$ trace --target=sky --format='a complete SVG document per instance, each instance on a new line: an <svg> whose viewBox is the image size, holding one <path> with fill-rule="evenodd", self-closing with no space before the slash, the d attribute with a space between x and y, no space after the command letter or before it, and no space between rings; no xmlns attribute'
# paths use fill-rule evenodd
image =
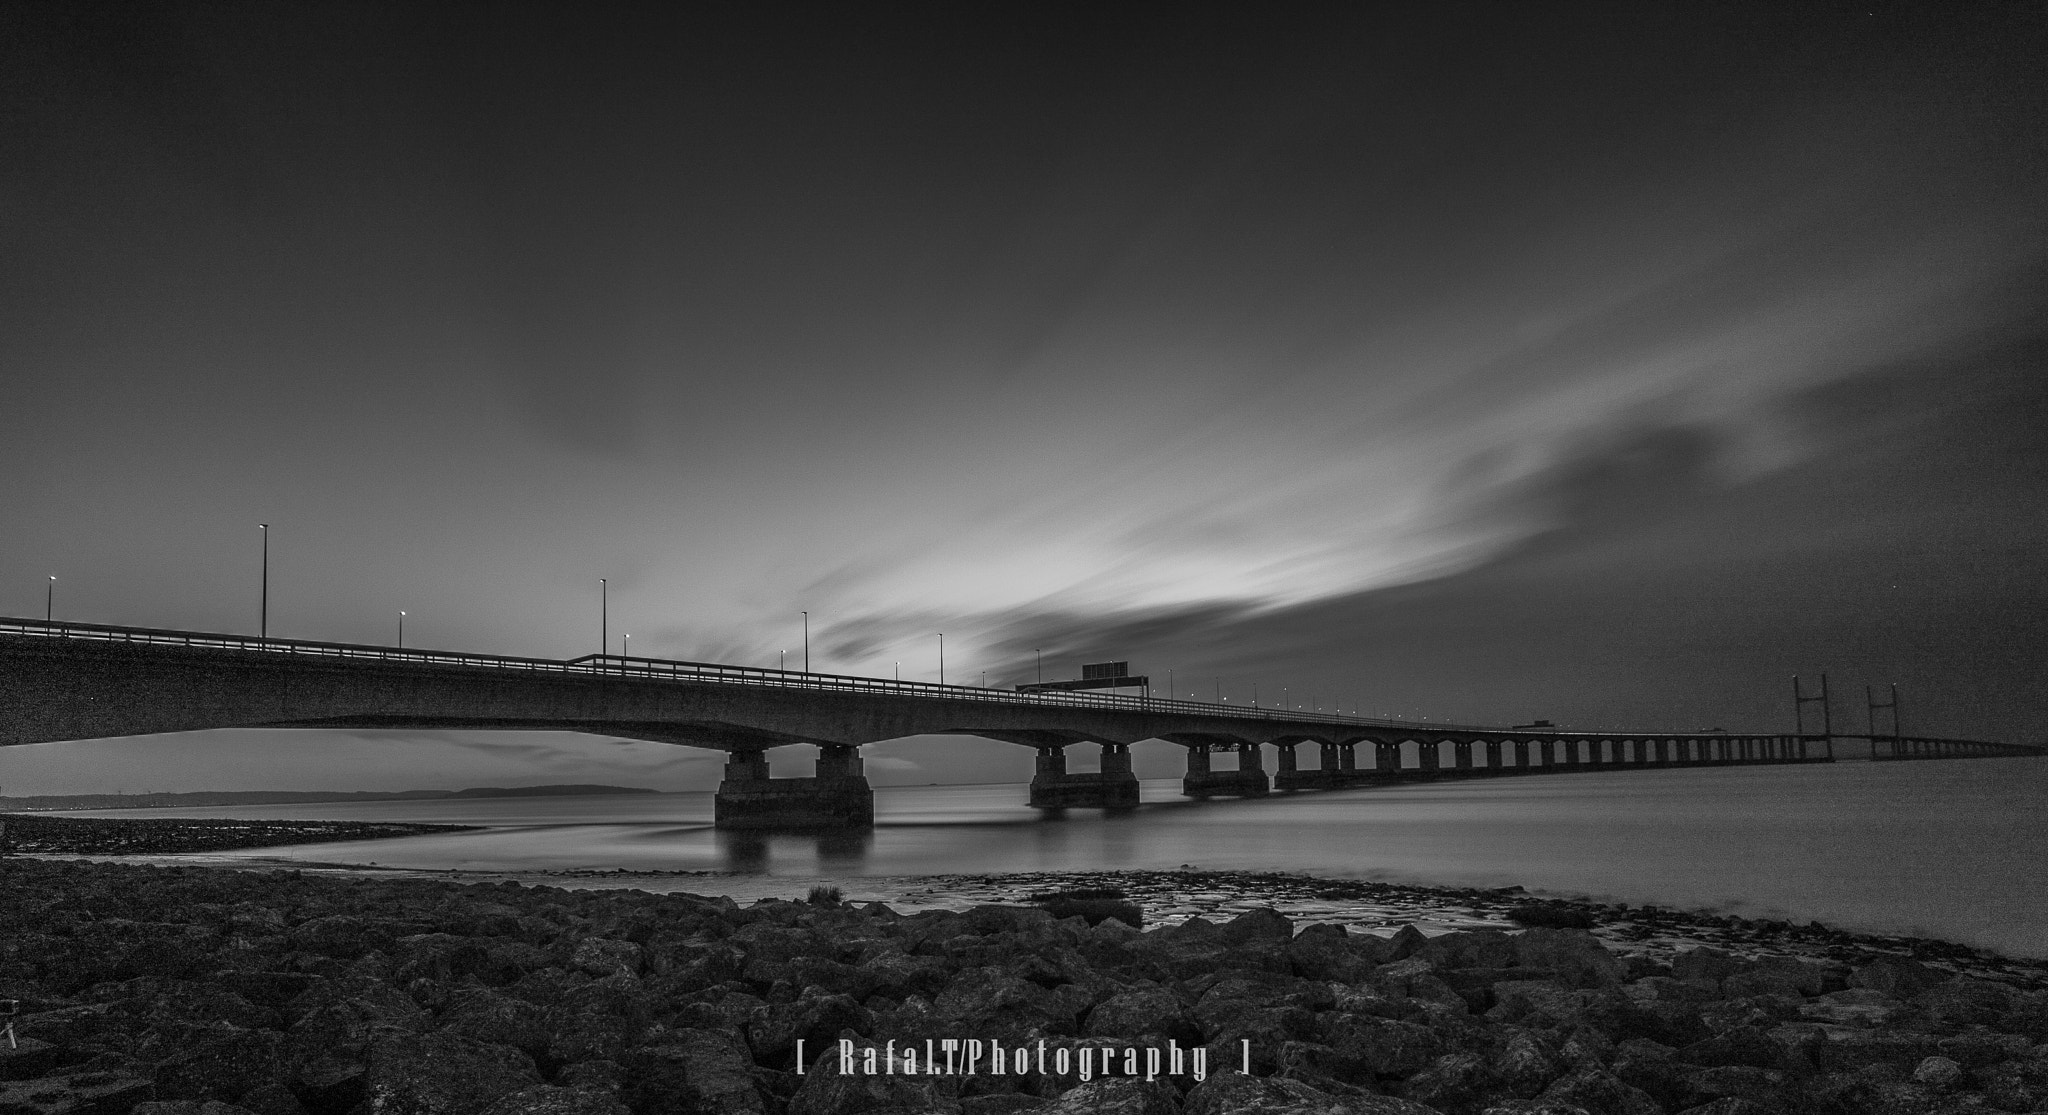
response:
<svg viewBox="0 0 2048 1115"><path fill-rule="evenodd" d="M798 666L807 610L814 670L935 681L943 631L948 681L1010 685L1117 658L1186 695L1456 721L1598 728L1790 730L1792 675L1831 676L1837 725L1864 726L1863 687L1898 685L1908 732L2040 742L2048 655L2048 133L2038 5L1364 6L1210 15L893 5L886 10L166 4L116 10L17 4L0 12L0 614L253 633L269 522L271 635L342 641L407 644L549 658L617 650L697 661ZM16 747L0 758L7 793L599 782L708 789L717 757L683 748L550 734L241 732ZM954 738L868 748L876 782L1028 778L1022 749Z"/></svg>

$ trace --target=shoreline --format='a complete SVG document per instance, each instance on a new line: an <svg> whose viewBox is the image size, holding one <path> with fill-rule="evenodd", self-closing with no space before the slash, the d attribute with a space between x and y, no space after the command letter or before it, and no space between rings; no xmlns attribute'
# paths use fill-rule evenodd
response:
<svg viewBox="0 0 2048 1115"><path fill-rule="evenodd" d="M1605 918L1595 927L1358 932L1309 912L1291 918L1273 905L1493 917L1527 903L1528 892L1361 883L1273 873L1117 872L924 877L925 895L964 906L907 912L826 892L739 903L728 897L451 878L446 873L211 869L52 856L0 859L12 902L1 912L0 995L15 1002L20 1043L0 1054L0 1109L124 1111L146 1100L173 1101L177 1115L229 1103L220 1115L357 1115L364 1110L465 1112L471 1115L644 1115L672 1111L823 1115L898 1109L968 1115L1068 1115L1109 1110L1185 1115L1244 1110L1427 1115L1584 1111L1618 1115L1863 1115L1872 1111L2037 1110L2048 1101L2048 990L2010 970L1988 980L1956 971L1954 954L1922 961L1899 939L1833 937L1829 956L1746 955L1657 932L1680 926L1667 911L1583 904ZM1124 1055L1123 1071L1016 1068L1008 1074L876 1074L835 1066L832 1051L849 1033L866 1048L925 1049L951 1041ZM986 901L1042 893L1049 883L1110 883L1159 912L1132 929L1102 907L1060 918L1050 906ZM1216 1073L1152 1080L1132 1071L1126 1049L1202 1049ZM1830 931L1743 923L1718 927L1753 946ZM605 871L579 881L643 883Z"/></svg>
<svg viewBox="0 0 2048 1115"><path fill-rule="evenodd" d="M796 897L812 883L839 885L855 901L878 901L908 909L964 910L978 904L1024 902L1033 893L1051 890L1111 888L1125 891L1144 910L1147 927L1176 925L1196 917L1225 920L1259 908L1271 908L1300 924L1323 922L1361 933L1390 937L1409 924L1430 935L1474 929L1518 929L1509 911L1533 903L1568 912L1612 948L1664 961L1703 945L1747 957L1776 956L1845 963L1877 956L1908 957L1947 972L2033 989L2048 987L2048 958L2012 956L1936 938L1848 931L1820 924L1585 899L1510 886L1495 888L1381 882L1288 872L1179 869L868 876L852 878L759 875L717 870L558 869L529 871L397 868L358 863L202 857L296 845L363 841L482 829L488 826L399 822L228 820L185 818L59 818L5 814L6 845L30 857L440 881L461 884L512 882L577 890L644 890L658 894L686 890L690 881L747 880L749 885L714 887L738 898Z"/></svg>

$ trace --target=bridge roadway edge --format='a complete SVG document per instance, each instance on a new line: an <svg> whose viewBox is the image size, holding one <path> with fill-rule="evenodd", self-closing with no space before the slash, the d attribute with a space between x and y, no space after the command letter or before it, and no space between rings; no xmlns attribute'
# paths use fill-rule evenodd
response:
<svg viewBox="0 0 2048 1115"><path fill-rule="evenodd" d="M554 672L397 658L339 657L313 649L297 654L275 640L258 649L0 634L0 746L237 727L552 730L585 732L728 751L715 822L721 828L862 827L873 823L872 792L858 759L860 745L919 734L973 734L1036 748L1039 757L1029 804L1043 809L1136 807L1138 785L1130 766L1129 744L1154 737L1185 746L1190 761L1182 792L1197 798L1350 787L1412 780L1695 765L1833 761L1806 752L1820 737L1538 732L1218 714L1190 703L1074 706L1010 699L1006 692L926 685L914 691L843 691L819 686L822 675L776 675L777 685L613 675L534 659ZM798 742L820 746L818 773L809 778L767 778L766 750ZM1066 772L1064 748L1082 741L1103 746L1101 772ZM1914 758L1961 757L1963 741L1912 741L1929 745ZM1297 770L1294 747L1312 741L1323 749L1321 768ZM1269 783L1260 757L1267 742L1279 747L1281 769ZM1236 751L1240 770L1209 770L1211 750ZM1377 761L1360 771L1351 758L1357 743L1373 743ZM1400 743L1417 743L1419 767L1399 766ZM1593 762L1579 752L1604 745L1617 757ZM1444 742L1457 751L1452 767L1436 762ZM1532 766L1529 751L1565 753ZM1501 751L1513 747L1519 761L1505 766ZM1486 747L1486 763L1474 763L1473 747Z"/></svg>

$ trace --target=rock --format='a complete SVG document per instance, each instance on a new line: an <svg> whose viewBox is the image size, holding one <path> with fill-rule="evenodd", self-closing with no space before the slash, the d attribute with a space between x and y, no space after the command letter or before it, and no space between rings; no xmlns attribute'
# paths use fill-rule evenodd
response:
<svg viewBox="0 0 2048 1115"><path fill-rule="evenodd" d="M1703 1104L1685 1109L1679 1115L1782 1115L1784 1108L1768 1107L1746 1099L1731 1096L1719 1099Z"/></svg>
<svg viewBox="0 0 2048 1115"><path fill-rule="evenodd" d="M1710 1067L1744 1065L1762 1068L1783 1068L1791 1051L1760 1028L1753 1027L1738 1027L1681 1048L1677 1056L1693 1064Z"/></svg>
<svg viewBox="0 0 2048 1115"><path fill-rule="evenodd" d="M348 914L335 914L306 921L291 929L287 936L292 948L345 960L356 958L370 951L389 947L396 937L384 927L360 916Z"/></svg>
<svg viewBox="0 0 2048 1115"><path fill-rule="evenodd" d="M1625 1083L1595 1063L1583 1063L1547 1087L1537 1100L1566 1104L1582 1108L1592 1115L1663 1115L1661 1107L1646 1093Z"/></svg>
<svg viewBox="0 0 2048 1115"><path fill-rule="evenodd" d="M364 1079L365 1098L376 1115L473 1115L503 1097L543 1083L531 1057L508 1046L487 1044L445 1032L383 1039L371 1051Z"/></svg>
<svg viewBox="0 0 2048 1115"><path fill-rule="evenodd" d="M1182 1111L1177 1092L1163 1080L1147 1081L1131 1078L1110 1078L1091 1081L1068 1090L1052 1102L1028 1108L1035 1115L1178 1115ZM975 1114L963 1101L963 1115Z"/></svg>
<svg viewBox="0 0 2048 1115"><path fill-rule="evenodd" d="M82 1069L77 1071L27 1079L0 1082L0 1111L13 1115L84 1115L88 1113L124 1111L149 1098L153 1087L147 1078L127 1072Z"/></svg>
<svg viewBox="0 0 2048 1115"><path fill-rule="evenodd" d="M1567 986L1582 988L1610 987L1620 984L1623 978L1623 967L1599 940L1586 931L1573 929L1530 928L1516 937L1516 957L1518 966L1549 969Z"/></svg>
<svg viewBox="0 0 2048 1115"><path fill-rule="evenodd" d="M1786 1073L1776 1070L1736 1065L1710 1068L1693 1072L1687 1080L1693 1099L1703 1102L1725 1098L1739 1098L1770 1109L1792 1108L1800 1105L1798 1091Z"/></svg>
<svg viewBox="0 0 2048 1115"><path fill-rule="evenodd" d="M1498 1058L1495 1066L1508 1090L1515 1098L1532 1099L1564 1072L1552 1051L1535 1035L1525 1030L1517 1030L1507 1041Z"/></svg>
<svg viewBox="0 0 2048 1115"><path fill-rule="evenodd" d="M1534 902L1516 905L1507 909L1504 916L1519 925L1537 927L1591 929L1597 922L1591 912L1572 904L1557 902Z"/></svg>
<svg viewBox="0 0 2048 1115"><path fill-rule="evenodd" d="M790 1065L798 1040L806 1041L808 1050L823 1049L844 1030L866 1033L877 1030L874 1015L848 995L824 993L816 987L807 987L794 1003L773 1005L745 1028L746 1040L754 1058L768 1064Z"/></svg>
<svg viewBox="0 0 2048 1115"><path fill-rule="evenodd" d="M1411 1077L1402 1084L1400 1091L1404 1097L1443 1111L1474 1111L1496 1100L1522 1098L1511 1095L1508 1084L1487 1059L1470 1052L1454 1052L1440 1057L1427 1068Z"/></svg>
<svg viewBox="0 0 2048 1115"><path fill-rule="evenodd" d="M1183 1107L1184 1115L1443 1115L1435 1109L1409 1100L1377 1095L1336 1097L1294 1080L1224 1073L1212 1076L1197 1085L1187 1094Z"/></svg>
<svg viewBox="0 0 2048 1115"><path fill-rule="evenodd" d="M1178 996L1163 988L1154 987L1125 991L1110 997L1095 1005L1088 1013L1081 1031L1084 1036L1115 1038L1138 1044L1156 1044L1147 1038L1154 1036L1161 1041L1172 1039L1188 1045L1198 1044L1202 1039L1201 1031Z"/></svg>
<svg viewBox="0 0 2048 1115"><path fill-rule="evenodd" d="M279 1080L284 1076L283 1037L278 1031L224 1029L186 1045L158 1066L155 1073L157 1098L171 1100L239 1100L244 1093L260 1085Z"/></svg>
<svg viewBox="0 0 2048 1115"><path fill-rule="evenodd" d="M1819 1069L1833 1073L1848 1072L1874 1065L1890 1065L1902 1071L1910 1071L1926 1058L1939 1054L1938 1040L1931 1035L1896 1031L1850 1031L1837 1034L1815 1051Z"/></svg>
<svg viewBox="0 0 2048 1115"><path fill-rule="evenodd" d="M2012 993L2001 984L1958 976L1914 995L1911 1002L1922 1010L1938 1026L1958 1026L1999 1022L2012 1003Z"/></svg>
<svg viewBox="0 0 2048 1115"><path fill-rule="evenodd" d="M513 1046L535 1056L545 1052L550 1044L545 1011L531 1003L486 989L468 989L452 994L436 1022L443 1032L485 1043Z"/></svg>
<svg viewBox="0 0 2048 1115"><path fill-rule="evenodd" d="M1350 936L1340 926L1311 925L1286 944L1286 954L1295 974L1306 979L1352 983L1366 977L1375 966L1365 952L1353 946Z"/></svg>
<svg viewBox="0 0 2048 1115"><path fill-rule="evenodd" d="M1672 975L1674 979L1706 981L1718 986L1722 980L1740 970L1742 962L1720 949L1703 946L1683 951L1672 962Z"/></svg>
<svg viewBox="0 0 2048 1115"><path fill-rule="evenodd" d="M1823 966L1788 957L1766 957L1744 965L1741 970L1722 978L1723 993L1730 998L1764 995L1780 995L1807 997L1823 993L1829 971Z"/></svg>
<svg viewBox="0 0 2048 1115"><path fill-rule="evenodd" d="M1235 944L1262 939L1290 942L1294 935L1293 923L1270 907L1261 907L1241 914L1219 928L1219 937L1227 943Z"/></svg>
<svg viewBox="0 0 2048 1115"><path fill-rule="evenodd" d="M914 1112L920 1115L958 1115L962 1109L959 1101L942 1095L935 1082L937 1077L894 1075L839 1074L836 1052L820 1055L805 1072L802 1083L788 1103L788 1115L854 1115L861 1112Z"/></svg>
<svg viewBox="0 0 2048 1115"><path fill-rule="evenodd" d="M569 1087L538 1085L499 1098L482 1111L480 1115L630 1115L630 1109L609 1093Z"/></svg>
<svg viewBox="0 0 2048 1115"><path fill-rule="evenodd" d="M1413 924L1403 926L1386 941L1382 962L1386 963L1404 959L1414 954L1428 943L1428 938Z"/></svg>
<svg viewBox="0 0 2048 1115"><path fill-rule="evenodd" d="M617 970L613 974L568 990L555 1006L545 1012L547 1038L546 1057L561 1063L600 1059L619 1060L636 1043L652 1021L654 1005L651 997L634 976Z"/></svg>
<svg viewBox="0 0 2048 1115"><path fill-rule="evenodd" d="M1442 1038L1433 1030L1420 1025L1365 1016L1338 1013L1317 1019L1317 1039L1332 1050L1337 1063L1345 1069L1336 1075L1347 1083L1368 1082L1375 1078L1408 1077L1423 1070L1444 1052Z"/></svg>
<svg viewBox="0 0 2048 1115"><path fill-rule="evenodd" d="M767 1107L754 1081L755 1061L745 1046L733 1035L711 1030L681 1029L634 1050L628 1063L632 1080L621 1096L636 1112L704 1111L732 1115L762 1112Z"/></svg>
<svg viewBox="0 0 2048 1115"><path fill-rule="evenodd" d="M1911 1079L1916 1083L1937 1089L1946 1089L1956 1084L1963 1074L1963 1068L1959 1063L1944 1056L1931 1056L1922 1060L1914 1069Z"/></svg>
<svg viewBox="0 0 2048 1115"><path fill-rule="evenodd" d="M1848 979L1849 986L1856 988L1866 988L1896 999L1908 999L1948 979L1948 975L1931 969L1917 961L1905 958L1885 956L1853 969Z"/></svg>
<svg viewBox="0 0 2048 1115"><path fill-rule="evenodd" d="M255 1115L307 1115L305 1107L293 1092L281 1081L271 1081L244 1093L238 1103Z"/></svg>
<svg viewBox="0 0 2048 1115"><path fill-rule="evenodd" d="M640 945L628 941L591 937L578 941L568 957L567 967L600 978L620 974L635 976L641 971L643 951Z"/></svg>

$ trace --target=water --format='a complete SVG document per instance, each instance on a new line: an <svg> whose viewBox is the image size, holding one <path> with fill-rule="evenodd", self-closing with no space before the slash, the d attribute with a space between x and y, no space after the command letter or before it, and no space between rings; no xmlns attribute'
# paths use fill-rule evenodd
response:
<svg viewBox="0 0 2048 1115"><path fill-rule="evenodd" d="M1144 782L1144 809L1120 817L1079 810L1051 819L1025 807L1022 784L877 789L877 828L853 836L716 833L710 793L117 811L106 815L437 821L488 826L483 832L282 848L204 857L209 860L371 864L391 868L509 873L607 870L732 873L684 877L659 887L710 893L799 896L814 882L835 882L852 897L892 897L918 875L1178 868L1292 871L1324 876L1468 886L1523 885L1536 892L1808 921L1864 932L1940 937L2020 956L2048 957L2048 892L2039 873L2048 855L2048 760L1986 760L1616 772L1443 783L1194 803L1179 797L1177 779Z"/></svg>

